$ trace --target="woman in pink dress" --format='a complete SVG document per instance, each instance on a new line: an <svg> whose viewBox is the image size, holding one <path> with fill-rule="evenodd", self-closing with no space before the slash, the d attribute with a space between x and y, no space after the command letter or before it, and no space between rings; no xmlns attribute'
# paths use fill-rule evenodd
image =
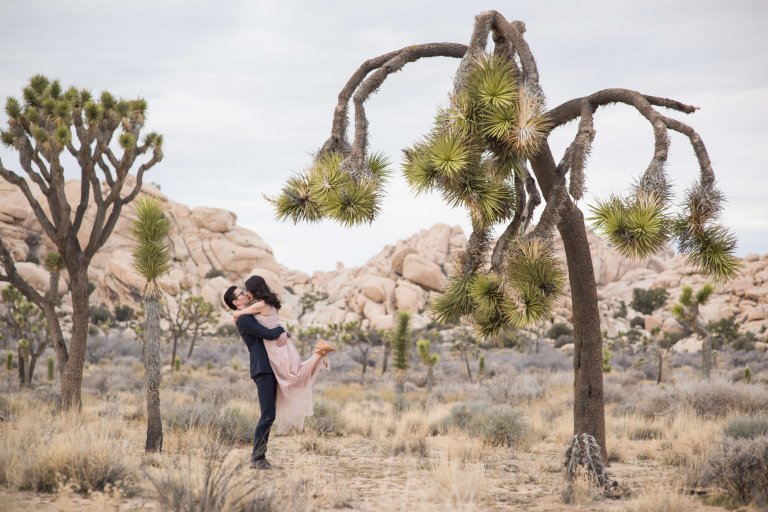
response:
<svg viewBox="0 0 768 512"><path fill-rule="evenodd" d="M325 341L319 341L315 346L313 355L305 361L302 360L293 342L289 339L287 343L281 346L275 343L264 343L278 386L276 404L275 426L278 433L284 433L291 427L302 428L306 417L313 415L312 388L322 362L327 367L326 354L336 350L333 345ZM265 280L260 276L251 276L244 284L253 301L248 307L234 312L235 322L240 315L247 314L255 315L256 320L266 328L274 328L281 324L278 314L281 304L277 295L271 291Z"/></svg>

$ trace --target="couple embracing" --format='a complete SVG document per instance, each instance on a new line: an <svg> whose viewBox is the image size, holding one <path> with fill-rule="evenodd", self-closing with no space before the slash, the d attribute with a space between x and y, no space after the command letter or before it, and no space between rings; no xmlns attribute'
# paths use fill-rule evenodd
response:
<svg viewBox="0 0 768 512"><path fill-rule="evenodd" d="M279 298L270 288L261 276L251 276L245 283L245 289L231 285L225 292L223 298L226 305L232 310L238 330L250 353L250 375L256 384L261 413L254 435L254 445L250 465L257 469L271 469L271 465L266 459L266 455L269 433L273 423L280 434L292 427L302 428L306 416L312 415L312 387L321 364L327 366L326 355L336 349L333 345L324 341L317 342L311 357L303 362L289 334L281 325L278 314L281 304Z"/></svg>

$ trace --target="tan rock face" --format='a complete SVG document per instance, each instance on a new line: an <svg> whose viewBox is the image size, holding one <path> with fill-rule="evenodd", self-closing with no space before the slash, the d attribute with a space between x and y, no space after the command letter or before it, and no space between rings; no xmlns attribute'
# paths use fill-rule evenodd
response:
<svg viewBox="0 0 768 512"><path fill-rule="evenodd" d="M440 267L436 264L429 261L425 258L418 254L409 254L404 258L403 265L403 276L410 281L427 289L438 291L442 291L444 287L444 275Z"/></svg>
<svg viewBox="0 0 768 512"><path fill-rule="evenodd" d="M459 227L439 224L384 247L360 268L344 268L342 264L335 270L310 275L285 268L276 261L272 249L258 234L236 225L236 215L221 209L202 207L192 208L172 202L157 189L147 184L141 193L159 198L165 206L172 225L170 241L173 264L171 272L160 279L160 287L171 298L185 285L222 309L222 323L230 320L221 302L221 294L229 284L241 284L252 274L262 275L284 304L281 315L286 322L316 325L359 321L365 326L387 329L392 327L398 310L412 313L412 327L429 323L427 302L442 290L456 258L466 246L466 237ZM646 260L632 261L622 257L600 238L588 232L599 297L602 328L612 334L628 329L627 319L615 318L621 301L629 306L634 288L663 288L669 291L670 303L677 299L683 286L701 287L707 280L685 265L682 257L666 250ZM135 217L135 202L126 206L106 246L95 256L88 277L97 287L90 297L91 303L124 304L137 309L144 283L130 268L132 241L130 226ZM736 315L743 331L755 332L761 339L768 323L768 255L750 255L744 262L744 275L734 282L717 287L709 303L700 309L706 322ZM24 275L36 289L47 291L49 274L39 265L24 260L33 257L41 259L53 246L45 238L22 194L14 187L0 179L0 236ZM645 317L646 331L659 326L664 332L680 333L683 329L671 315L668 305ZM327 298L317 302L299 319L301 295L311 291L327 293ZM572 304L568 289L557 305L554 316L560 321L571 321ZM73 201L79 201L79 182L71 181L66 184L66 195ZM91 208L86 213L81 239L84 243L94 216ZM42 242L34 249L26 241L30 233L37 234ZM556 237L555 245L564 262L563 243ZM59 289L66 291L68 275L63 273ZM223 277L215 277L214 270L224 273Z"/></svg>

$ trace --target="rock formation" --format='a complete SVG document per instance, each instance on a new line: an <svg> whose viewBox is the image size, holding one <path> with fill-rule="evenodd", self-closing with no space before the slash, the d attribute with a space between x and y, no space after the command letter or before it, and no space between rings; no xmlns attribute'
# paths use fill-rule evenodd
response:
<svg viewBox="0 0 768 512"><path fill-rule="evenodd" d="M141 192L164 200L172 224L171 251L173 270L159 282L171 302L182 286L189 287L216 305L221 305L220 295L229 283L241 282L250 274L261 274L280 294L285 305L281 312L284 321L293 325L319 325L355 321L374 328L389 329L398 309L412 313L412 325L417 328L431 322L426 309L427 302L443 289L455 257L466 245L466 237L460 228L440 224L383 248L362 266L308 274L286 268L277 262L271 248L259 235L237 225L235 215L225 210L205 207L190 208L169 200L155 187L146 184ZM668 290L671 304L686 284L698 289L705 281L703 276L686 267L681 257L668 250L645 261L631 261L622 257L597 236L590 232L589 237L599 294L603 328L610 336L630 330L629 321L640 315L629 308L626 317L616 317L622 301L629 307L633 288L661 287ZM96 286L90 300L94 305L104 303L112 309L119 304L138 308L143 283L130 267L132 242L129 227L135 216L135 202L126 207L106 246L96 255L89 271L90 280ZM764 338L768 325L768 255L749 254L744 260L744 273L735 282L720 286L702 311L705 321L735 316L743 329ZM43 235L22 194L14 187L0 180L0 236L18 263L19 272L34 286L42 291L48 287L48 275L40 264L52 247ZM645 318L645 330L658 327L664 332L674 333L682 330L666 307ZM299 319L301 296L314 292L324 292L328 297L317 301ZM556 309L556 321L570 322L571 300L567 292ZM75 204L79 196L79 181L69 181L66 185L67 195ZM68 289L64 272L60 286L62 292ZM222 306L221 323L230 321ZM93 217L87 215L83 234Z"/></svg>

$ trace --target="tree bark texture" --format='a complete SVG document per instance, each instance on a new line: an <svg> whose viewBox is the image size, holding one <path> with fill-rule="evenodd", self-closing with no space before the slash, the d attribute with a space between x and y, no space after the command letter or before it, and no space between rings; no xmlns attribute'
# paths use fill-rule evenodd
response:
<svg viewBox="0 0 768 512"><path fill-rule="evenodd" d="M145 298L145 353L144 357L147 411L147 432L145 450L149 452L162 452L163 437L159 390L160 380L160 325L159 302L157 296Z"/></svg>

